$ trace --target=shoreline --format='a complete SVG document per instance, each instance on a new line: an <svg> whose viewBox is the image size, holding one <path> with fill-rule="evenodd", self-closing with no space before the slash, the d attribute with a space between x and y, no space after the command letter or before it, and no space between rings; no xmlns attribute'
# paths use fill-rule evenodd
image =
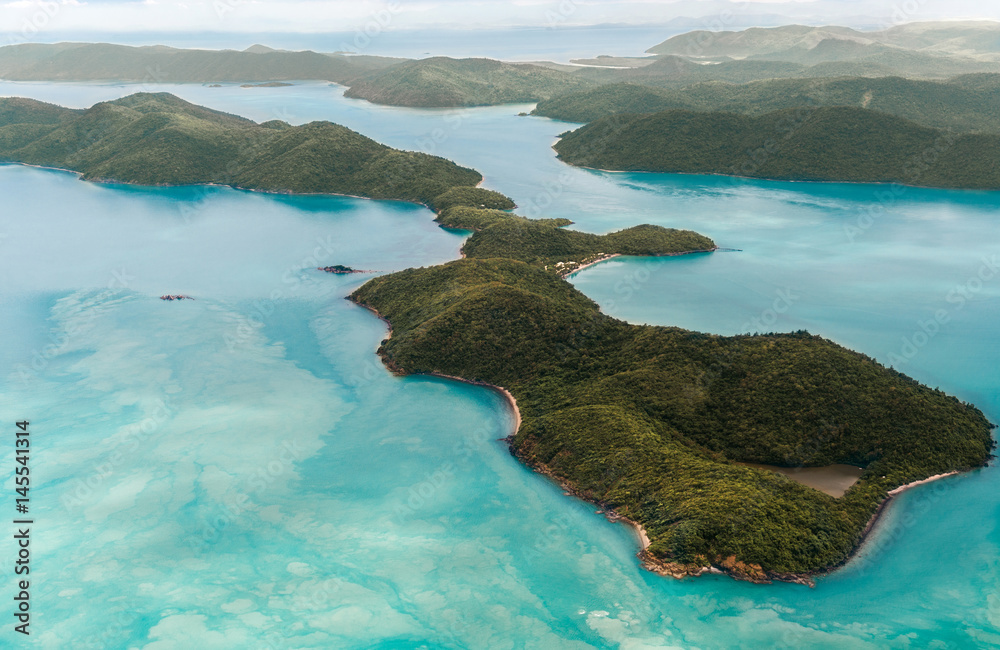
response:
<svg viewBox="0 0 1000 650"><path fill-rule="evenodd" d="M428 373L406 373L401 376L426 376L450 379L464 383L488 388L500 394L504 397L514 417L514 429L510 436L515 435L519 429L522 422L522 417L515 398L506 388L485 382L474 380L436 372ZM346 300L372 313L387 326L387 333L384 339L379 343L379 347L392 338L392 326L390 321L383 316L373 307L352 300L347 295ZM385 358L379 355L386 367L394 374L399 374L390 365L385 363Z"/></svg>
<svg viewBox="0 0 1000 650"><path fill-rule="evenodd" d="M624 515L597 499L582 493L572 484L554 473L544 464L535 462L514 450L513 441L523 421L516 399L507 389L497 385L438 372L406 373L393 366L383 354L378 354L386 368L396 376L431 376L489 388L503 396L514 416L513 431L506 437L509 453L535 472L543 475L560 487L566 496L571 496L600 507L605 518L614 523L621 523L628 526L639 546L636 556L641 568L664 577L681 579L709 574L727 575L732 579L760 584L769 584L776 581L815 587L815 579L827 576L844 567L857 557L874 531L878 522L895 497L908 490L942 479L963 474L957 470L935 475L899 486L888 491L861 532L855 545L843 560L821 569L798 573L765 572L759 565L749 564L730 558L721 562L721 566L714 563L707 566L679 563L654 556L648 552L651 542L648 533L642 524ZM392 324L374 308L351 300L355 304L372 313L387 325L387 336L379 343L379 348L392 337Z"/></svg>
<svg viewBox="0 0 1000 650"><path fill-rule="evenodd" d="M331 192L296 192L292 190L288 190L249 188L236 185L212 182L177 184L165 183L149 184L106 178L84 178L85 172L64 168L40 165L15 161L1 161L0 166L18 166L50 171L64 172L76 175L80 181L102 185L118 185L142 188L187 188L208 187L223 188L238 191L272 195L314 197L336 197L376 201L389 201L406 203L423 207L434 212L430 205L414 199L394 198L381 198L343 193ZM479 187L486 181L484 176L475 186L457 186L460 187Z"/></svg>
<svg viewBox="0 0 1000 650"><path fill-rule="evenodd" d="M585 269L596 265L608 260L623 256L624 255L616 253L605 256L578 267L568 272L558 274L561 278L566 279Z"/></svg>
<svg viewBox="0 0 1000 650"><path fill-rule="evenodd" d="M858 542L844 560L826 569L809 574L801 574L810 577L825 577L840 569L849 565L861 553L885 512L891 504L895 497L910 489L946 478L960 475L964 472L954 470L946 473L934 475L927 478L908 483L888 491L884 500L880 503L860 534Z"/></svg>
<svg viewBox="0 0 1000 650"><path fill-rule="evenodd" d="M627 255L619 253L608 255L587 263L570 271L558 274L562 279L566 279L586 269L601 263L615 258L622 257L650 258L669 257L681 256L702 253L710 253L723 250L717 246L709 249L683 251L656 255Z"/></svg>
<svg viewBox="0 0 1000 650"><path fill-rule="evenodd" d="M522 421L521 413L517 405L516 398L506 389L502 387L482 381L466 379L460 377L437 372L430 372L426 373L411 373L406 376L421 376L442 378L456 381L467 384L484 387L490 389L504 397L514 417L514 423L513 432L506 439L515 435L520 428Z"/></svg>
<svg viewBox="0 0 1000 650"><path fill-rule="evenodd" d="M823 184L836 184L882 186L890 186L897 185L905 188L944 191L973 192L1000 192L1000 188L952 187L925 185L920 185L897 181L862 181L840 180L796 179L747 176L735 174L728 174L720 172L694 172L672 171L636 170L622 170L606 169L574 164L567 162L559 156L557 151L557 159L573 168L616 174L665 174L689 176L706 176L753 181L761 181L782 183ZM561 138L557 138L553 145L559 142Z"/></svg>
<svg viewBox="0 0 1000 650"><path fill-rule="evenodd" d="M960 471L954 470L949 472L931 476L925 479L919 480L900 486L887 492L888 497L894 497L914 487L952 476L957 476Z"/></svg>

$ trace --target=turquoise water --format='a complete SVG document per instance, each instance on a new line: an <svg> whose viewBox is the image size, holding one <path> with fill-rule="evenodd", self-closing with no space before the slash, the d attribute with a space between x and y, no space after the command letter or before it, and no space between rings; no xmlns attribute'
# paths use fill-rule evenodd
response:
<svg viewBox="0 0 1000 650"><path fill-rule="evenodd" d="M721 647L986 647L1000 644L1000 483L995 467L909 491L897 500L858 559L810 589L795 585L757 586L716 577L675 582L640 570L635 537L518 464L499 440L513 423L503 401L489 390L436 379L391 377L372 353L386 330L374 316L342 299L367 276L331 276L311 269L333 262L383 272L455 259L462 239L433 225L429 210L406 204L331 197L280 197L215 188L147 189L83 183L66 173L3 165L0 169L0 325L0 421L30 418L34 434L33 623L37 647L179 648L266 647L716 648ZM484 171L487 186L510 193L528 213L570 217L584 230L603 232L643 222L696 229L741 252L653 260L615 259L577 274L572 281L618 318L726 333L809 328L976 404L1000 421L997 338L1000 275L990 277L999 231L997 195L910 189L881 206L874 186L772 183L658 174L610 174L568 169L548 147L570 125L516 115L524 106L457 111L396 110L344 99L336 87L305 83L285 90L158 86L200 103L261 119L333 119L395 146L432 151ZM0 91L79 106L135 91L125 85L0 84ZM5 533L0 558L7 576L14 547ZM7 486L13 457L5 446L0 458ZM185 292L197 300L165 303L157 296Z"/></svg>

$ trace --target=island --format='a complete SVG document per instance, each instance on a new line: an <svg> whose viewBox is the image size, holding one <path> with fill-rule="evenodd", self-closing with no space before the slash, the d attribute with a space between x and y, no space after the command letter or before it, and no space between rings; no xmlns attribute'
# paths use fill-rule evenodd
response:
<svg viewBox="0 0 1000 650"><path fill-rule="evenodd" d="M509 439L512 454L562 485L567 492L599 505L610 517L631 522L640 532L644 567L680 578L717 570L753 582L780 580L806 583L850 559L886 502L909 484L984 466L993 455L992 425L976 408L880 365L873 359L806 332L725 337L668 327L632 325L609 317L562 277L589 259L614 255L711 254L715 243L696 233L645 225L602 236L566 230L567 220L532 220L504 211L452 205L436 217L443 226L473 231L462 250L463 259L428 268L410 269L369 280L349 297L387 321L392 333L377 350L386 366L398 374L427 374L498 387L518 412L518 428ZM855 466L860 475L839 499L770 469L748 466L744 463L790 467Z"/></svg>
<svg viewBox="0 0 1000 650"><path fill-rule="evenodd" d="M964 133L925 127L904 118L862 108L829 106L785 109L758 116L674 109L648 114L617 114L601 118L562 136L555 146L560 158L570 164L605 170L716 174L776 180L892 183L937 188L1000 189L1000 134Z"/></svg>
<svg viewBox="0 0 1000 650"><path fill-rule="evenodd" d="M284 82L270 81L272 82L253 83L241 84L240 88L266 88L289 87L294 85L290 83Z"/></svg>
<svg viewBox="0 0 1000 650"><path fill-rule="evenodd" d="M138 93L113 101L103 102L81 111L21 98L0 98L0 162L15 162L80 172L85 180L153 185L219 184L242 189L288 193L321 193L413 201L427 204L446 191L456 187L474 187L482 181L481 174L440 157L390 148L338 124L320 121L294 127L278 119L259 124L248 119L194 105L168 93Z"/></svg>
<svg viewBox="0 0 1000 650"><path fill-rule="evenodd" d="M555 96L538 103L531 114L571 122L588 123L609 115L651 113L674 109L708 112L727 112L757 116L780 110L806 107L847 106L885 113L908 119L922 126L964 132L1000 133L1000 113L996 112L997 98L1000 93L1000 74L965 74L945 80L906 79L897 76L790 79L769 79L741 84L705 82L679 88L646 86L635 83L614 83Z"/></svg>
<svg viewBox="0 0 1000 650"><path fill-rule="evenodd" d="M348 274L367 273L371 273L371 271L360 270L354 269L348 266L338 264L324 267L318 267L317 270L323 271L328 273L337 274Z"/></svg>
<svg viewBox="0 0 1000 650"><path fill-rule="evenodd" d="M430 268L409 269L373 278L349 296L387 321L392 333L377 350L386 366L399 374L431 374L497 387L519 412L518 426L509 439L511 451L525 463L561 483L566 490L635 525L642 534L644 565L665 575L686 576L717 570L741 579L806 581L847 561L888 499L909 485L983 466L993 456L992 426L978 409L825 339L803 332L725 337L660 326L631 325L608 316L564 278L586 266L617 256L708 255L719 249L711 239L693 231L641 225L602 235L569 230L569 219L529 219L515 213L512 199L479 186L482 175L441 158L392 149L328 121L294 126L276 120L263 124L194 105L166 93L142 93L77 111L26 99L0 99L0 160L76 170L86 179L158 185L213 183L278 192L346 193L419 202L434 208L440 226L471 233L461 249L464 258ZM862 471L838 498L773 471L746 464L784 468L850 465ZM351 272L350 267L335 265L332 272ZM172 294L161 298L170 301L189 298Z"/></svg>

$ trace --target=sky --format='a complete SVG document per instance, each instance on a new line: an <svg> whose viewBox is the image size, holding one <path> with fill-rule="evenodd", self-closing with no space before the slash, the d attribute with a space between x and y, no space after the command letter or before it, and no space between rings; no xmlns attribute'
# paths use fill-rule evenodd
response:
<svg viewBox="0 0 1000 650"><path fill-rule="evenodd" d="M313 0L0 0L0 31L8 42L44 40L47 33L72 34L132 32L338 32L379 33L397 30L457 28L472 29L527 26L554 28L607 24L669 24L686 29L740 29L753 24L769 25L794 22L813 24L833 23L868 28L925 20L979 18L1000 19L1000 3L996 0L665 0L335 0L320 2Z"/></svg>

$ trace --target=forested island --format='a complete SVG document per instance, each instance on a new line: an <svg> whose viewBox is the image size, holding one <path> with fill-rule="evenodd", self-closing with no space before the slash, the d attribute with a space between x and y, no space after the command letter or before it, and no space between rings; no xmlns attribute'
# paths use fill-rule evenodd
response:
<svg viewBox="0 0 1000 650"><path fill-rule="evenodd" d="M564 134L554 147L562 160L575 165L608 170L719 174L780 180L867 182L888 182L937 188L1000 189L1000 134L962 134L922 126L903 118L861 108L833 107L786 109L754 117L732 113L668 110L650 114L611 115Z"/></svg>
<svg viewBox="0 0 1000 650"><path fill-rule="evenodd" d="M456 186L474 187L483 179L479 173L437 156L393 149L342 126L328 122L314 122L296 127L276 119L260 124L244 118L197 106L167 93L139 93L113 101L99 103L86 110L68 109L28 99L0 98L0 162L15 162L77 171L87 180L157 185L218 184L239 188L276 192L347 194L373 198L406 200L430 204L435 197Z"/></svg>
<svg viewBox="0 0 1000 650"><path fill-rule="evenodd" d="M524 421L510 441L512 451L526 463L562 482L569 490L643 526L651 543L641 554L649 567L674 575L698 574L711 565L741 579L797 579L841 564L860 543L867 525L892 489L936 475L980 467L992 457L991 425L979 410L809 333L724 337L666 327L636 326L611 318L563 278L575 269L614 255L710 254L714 241L695 232L643 225L600 236L568 229L568 219L527 219L511 212L515 202L500 193L477 187L481 174L440 158L392 149L327 121L296 127L280 122L259 123L194 105L167 94L142 93L80 111L23 99L0 99L0 159L77 170L89 179L163 185L213 182L268 191L342 193L417 201L435 208L440 226L472 232L462 249L464 259L433 267L397 272L368 281L350 297L390 321L393 335L378 350L389 369L402 373L433 373L504 387L515 397ZM865 468L860 480L839 500L770 471L741 466L740 461L785 466L821 466L844 462Z"/></svg>
<svg viewBox="0 0 1000 650"><path fill-rule="evenodd" d="M411 269L372 279L350 296L391 323L391 335L377 350L387 366L399 374L435 374L503 387L514 396L523 421L509 442L516 457L563 484L568 490L644 527L651 544L640 554L649 568L673 576L698 575L712 566L739 579L801 581L843 563L862 540L867 527L893 489L931 476L983 466L992 456L991 425L979 410L822 338L805 333L722 337L674 328L631 325L602 314L599 307L562 278L564 265L576 265L594 254L662 255L715 248L712 241L695 233L643 225L601 237L565 230L566 220L530 220L501 210L483 209L477 196L467 206L453 204L437 217L444 226L474 231L463 249L464 259L431 268ZM774 472L742 466L738 461L797 467L849 463L865 468L860 480L839 500Z"/></svg>
<svg viewBox="0 0 1000 650"><path fill-rule="evenodd" d="M532 114L573 122L587 123L609 115L623 113L635 114L677 109L705 112L729 112L757 116L778 110L803 107L848 106L886 113L911 120L923 126L965 132L1000 133L1000 74L969 74L945 80L916 80L897 77L840 77L829 79L772 79L740 84L709 82L678 88L651 87L632 83L609 84L561 95L539 102Z"/></svg>

